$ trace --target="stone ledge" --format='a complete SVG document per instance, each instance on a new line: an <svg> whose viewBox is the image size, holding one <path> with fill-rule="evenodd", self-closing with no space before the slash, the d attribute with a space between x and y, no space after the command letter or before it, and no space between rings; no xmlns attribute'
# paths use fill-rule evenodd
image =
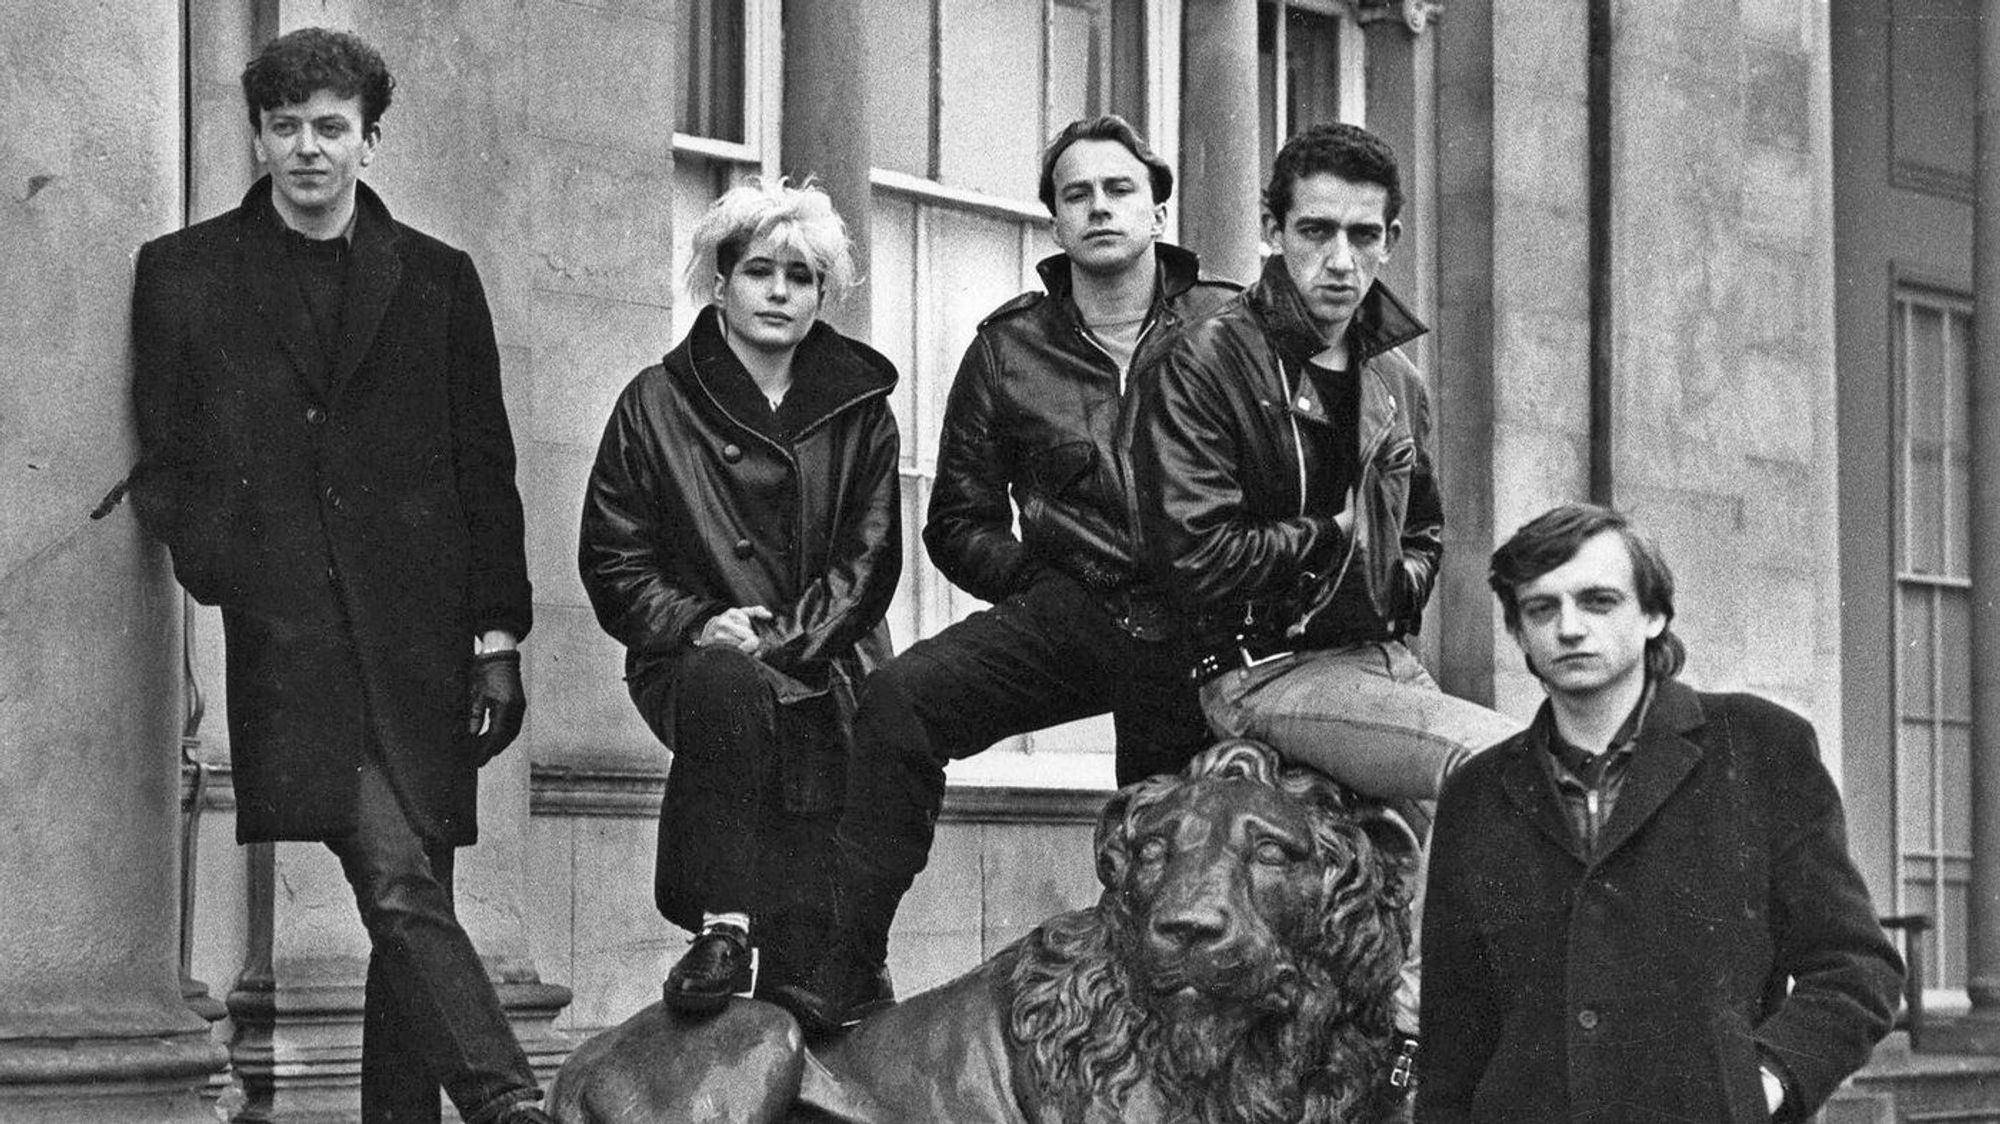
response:
<svg viewBox="0 0 2000 1124"><path fill-rule="evenodd" d="M1108 758L1081 754L1030 754L996 751L952 765L940 822L1013 823L1092 823L1113 790L1107 779L1094 774L1109 771ZM657 818L664 785L664 773L645 770L536 765L532 771L530 806L532 816ZM201 804L204 811L231 811L237 806L230 767L212 764ZM182 775L182 808L193 800L193 777Z"/></svg>

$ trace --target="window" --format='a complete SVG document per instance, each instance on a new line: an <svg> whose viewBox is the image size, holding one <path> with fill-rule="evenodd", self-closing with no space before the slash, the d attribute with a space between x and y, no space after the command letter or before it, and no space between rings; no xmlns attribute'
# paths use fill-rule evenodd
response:
<svg viewBox="0 0 2000 1124"><path fill-rule="evenodd" d="M1075 118L1114 111L1147 132L1148 45L1146 0L872 0L868 8L874 56L869 79L875 164L882 169L956 188L1016 200L1035 200L1040 150L1051 133Z"/></svg>
<svg viewBox="0 0 2000 1124"><path fill-rule="evenodd" d="M1263 0L1258 7L1259 90L1261 166L1267 169L1283 141L1316 124L1338 121L1363 122L1364 71L1361 59L1362 35L1348 20L1346 5L1317 0Z"/></svg>
<svg viewBox="0 0 2000 1124"><path fill-rule="evenodd" d="M1970 301L1929 291L1904 287L1897 295L1894 331L1897 453L1895 566L1896 714L1895 760L1898 881L1896 911L1931 914L1927 988L1961 989L1965 986L1971 834L1969 493L1970 463L1968 411L1972 337Z"/></svg>
<svg viewBox="0 0 2000 1124"><path fill-rule="evenodd" d="M674 24L686 30L678 38L678 73L683 77L676 91L675 128L680 133L741 144L748 142L745 127L747 51L745 0L674 0Z"/></svg>
<svg viewBox="0 0 2000 1124"><path fill-rule="evenodd" d="M779 156L777 151L781 30L779 0L671 0L681 79L676 89L674 110L673 261L686 262L691 254L692 235L707 207L722 193L749 174L776 174ZM678 298L673 302L672 338L684 336L704 301Z"/></svg>

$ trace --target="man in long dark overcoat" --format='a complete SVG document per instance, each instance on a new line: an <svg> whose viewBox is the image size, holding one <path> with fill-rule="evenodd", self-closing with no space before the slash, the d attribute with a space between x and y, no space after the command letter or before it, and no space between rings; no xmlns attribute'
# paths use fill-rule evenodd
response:
<svg viewBox="0 0 2000 1124"><path fill-rule="evenodd" d="M476 771L519 733L524 707L516 645L532 624L521 506L490 313L469 256L396 221L357 176L372 159L393 82L379 54L353 36L310 27L273 40L243 73L248 113L266 172L233 211L144 245L138 256L134 308L135 392L142 457L132 488L141 522L170 548L177 578L197 600L222 608L239 841L319 840L339 857L373 944L365 998L362 1093L364 1121L437 1121L440 1083L471 1124L543 1122L536 1081L450 901L454 847L475 842Z"/></svg>
<svg viewBox="0 0 2000 1124"><path fill-rule="evenodd" d="M1491 577L1508 628L1549 697L1529 729L1465 764L1445 785L1435 824L1424 926L1423 1041L1415 1111L1418 1124L1805 1120L1890 1030L1903 965L1878 924L1867 889L1847 853L1842 807L1807 720L1753 695L1697 692L1676 680L1685 652L1672 630L1673 578L1656 546L1616 510L1571 503L1531 520L1494 554Z"/></svg>

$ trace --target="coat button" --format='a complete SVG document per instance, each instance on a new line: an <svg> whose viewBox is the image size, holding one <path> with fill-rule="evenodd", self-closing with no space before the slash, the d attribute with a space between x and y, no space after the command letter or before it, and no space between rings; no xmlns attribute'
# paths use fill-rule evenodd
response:
<svg viewBox="0 0 2000 1124"><path fill-rule="evenodd" d="M734 443L724 445L722 455L726 462L733 464L738 462L742 459L743 453L742 449Z"/></svg>
<svg viewBox="0 0 2000 1124"><path fill-rule="evenodd" d="M738 558L747 560L755 554L755 547L749 539L745 538L737 541L734 547L734 552Z"/></svg>
<svg viewBox="0 0 2000 1124"><path fill-rule="evenodd" d="M1577 1018L1578 1025L1585 1030L1593 1030L1597 1028L1600 1021L1600 1015L1593 1009L1585 1008L1578 1013Z"/></svg>
<svg viewBox="0 0 2000 1124"><path fill-rule="evenodd" d="M324 497L327 505L336 510L343 509L344 501L340 492L334 486L327 486L324 491Z"/></svg>
<svg viewBox="0 0 2000 1124"><path fill-rule="evenodd" d="M319 405L312 405L307 407L304 413L305 421L310 425L317 426L323 424L327 418L327 411Z"/></svg>

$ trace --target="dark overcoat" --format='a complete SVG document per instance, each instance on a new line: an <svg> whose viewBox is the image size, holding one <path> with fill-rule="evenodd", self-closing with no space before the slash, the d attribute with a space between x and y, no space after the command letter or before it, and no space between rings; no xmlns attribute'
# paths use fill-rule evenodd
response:
<svg viewBox="0 0 2000 1124"><path fill-rule="evenodd" d="M1548 753L1536 727L1473 759L1446 783L1436 818L1423 929L1422 1056L1416 1113L1419 1122L1666 1121L1734 1122L1767 1119L1759 1061L1783 1071L1794 1097L1784 1118L1800 1118L1823 1102L1890 1028L1903 972L1847 851L1840 798L1819 758L1811 724L1779 706L1749 695L1700 693L1671 680L1661 682L1595 857L1581 854L1541 755Z"/></svg>
<svg viewBox="0 0 2000 1124"><path fill-rule="evenodd" d="M352 830L358 766L372 741L417 829L429 839L461 845L475 840L476 746L464 731L468 665L475 635L499 628L524 637L532 621L515 462L490 315L476 270L467 254L395 221L371 189L360 185L338 347L323 348L284 249L267 179L258 181L236 210L146 244L138 254L134 307L135 395L142 459L133 479L133 498L143 524L170 548L177 578L196 599L222 608L227 664L228 709L240 841L327 839Z"/></svg>

